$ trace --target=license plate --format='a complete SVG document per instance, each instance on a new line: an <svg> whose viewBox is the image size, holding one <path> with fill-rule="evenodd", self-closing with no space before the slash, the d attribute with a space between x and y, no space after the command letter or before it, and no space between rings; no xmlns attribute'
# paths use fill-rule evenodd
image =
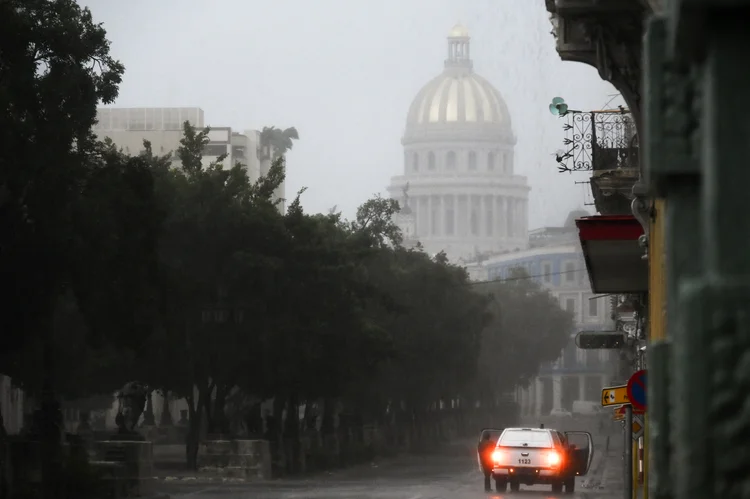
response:
<svg viewBox="0 0 750 499"><path fill-rule="evenodd" d="M528 458L519 458L518 460L518 464L531 464L531 460Z"/></svg>

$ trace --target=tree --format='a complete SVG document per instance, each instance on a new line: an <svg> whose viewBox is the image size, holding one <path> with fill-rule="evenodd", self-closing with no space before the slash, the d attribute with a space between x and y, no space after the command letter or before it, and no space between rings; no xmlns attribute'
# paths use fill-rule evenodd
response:
<svg viewBox="0 0 750 499"><path fill-rule="evenodd" d="M270 298L279 294L274 284L284 232L283 222L270 196L283 179L283 159L276 160L268 174L251 185L243 165L224 168L220 159L205 166L201 152L207 143L209 128L199 131L185 122L183 139L177 152L182 168L173 170L167 167L165 158L155 158L147 144L144 156L153 165L156 187L165 216L159 243L161 281L164 312L159 330L153 335L149 344L149 382L159 389L173 391L187 399L190 413L190 426L187 450L188 464L195 466L199 431L203 416L207 417L210 431L219 432L227 430L223 415L224 402L231 389L246 375L245 371L260 345ZM184 351L184 356L175 358L174 350Z"/></svg>
<svg viewBox="0 0 750 499"><path fill-rule="evenodd" d="M516 386L526 384L536 375L540 366L544 363L556 360L567 343L573 328L573 315L561 309L555 297L536 282L521 268L512 269L508 279L475 286L491 299L490 310L494 311L493 319L482 335L482 352L479 362L480 384L485 400L491 400L495 395L504 393Z"/></svg>
<svg viewBox="0 0 750 499"><path fill-rule="evenodd" d="M264 127L261 132L260 137L261 144L264 146L270 146L272 149L272 158L277 159L285 155L287 151L292 149L294 144L293 140L298 140L299 136L295 127L290 127L282 130L272 126L270 127Z"/></svg>
<svg viewBox="0 0 750 499"><path fill-rule="evenodd" d="M123 71L122 65L111 57L104 29L93 22L90 12L72 0L8 0L0 3L0 31L6 37L0 57L0 161L0 185L4 194L0 217L0 268L11 299L4 301L5 317L13 318L13 324L6 328L14 333L4 335L0 348L6 356L36 342L41 345L39 365L44 374L41 402L44 419L42 431L45 444L42 474L46 497L55 497L60 490L59 405L54 394L55 357L52 341L53 321L60 299L75 282L76 214L94 163L90 159L96 148L91 129L95 121L97 103L114 101Z"/></svg>

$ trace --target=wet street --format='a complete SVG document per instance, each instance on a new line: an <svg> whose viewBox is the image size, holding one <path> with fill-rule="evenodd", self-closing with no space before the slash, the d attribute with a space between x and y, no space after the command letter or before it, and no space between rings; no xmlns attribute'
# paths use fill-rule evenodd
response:
<svg viewBox="0 0 750 499"><path fill-rule="evenodd" d="M159 489L174 498L214 499L250 498L261 499L414 499L541 498L552 498L556 497L596 499L600 498L621 497L623 491L593 490L585 488L591 476L578 480L575 495L553 495L549 486L522 487L519 493L484 493L483 488L483 477L476 469L476 462L471 450L461 448L451 455L421 457L411 456L374 466L362 466L308 479L247 483L214 483L179 480L161 483Z"/></svg>

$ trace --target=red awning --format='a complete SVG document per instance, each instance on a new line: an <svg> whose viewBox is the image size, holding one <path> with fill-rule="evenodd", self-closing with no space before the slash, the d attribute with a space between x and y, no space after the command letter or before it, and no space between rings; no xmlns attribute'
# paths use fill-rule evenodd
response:
<svg viewBox="0 0 750 499"><path fill-rule="evenodd" d="M599 215L579 218L576 222L591 285L592 291L596 293L640 293L648 291L648 261L643 259L644 249L639 246L638 238L644 233L643 227L632 215Z"/></svg>

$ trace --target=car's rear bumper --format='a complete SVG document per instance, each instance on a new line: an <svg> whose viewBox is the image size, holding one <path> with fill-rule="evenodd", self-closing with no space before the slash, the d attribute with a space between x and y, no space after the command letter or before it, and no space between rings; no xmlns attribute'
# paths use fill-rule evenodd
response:
<svg viewBox="0 0 750 499"><path fill-rule="evenodd" d="M533 479L536 481L547 481L556 480L562 478L560 470L558 470L547 468L525 467L494 467L492 472L495 477L516 477L527 479Z"/></svg>

